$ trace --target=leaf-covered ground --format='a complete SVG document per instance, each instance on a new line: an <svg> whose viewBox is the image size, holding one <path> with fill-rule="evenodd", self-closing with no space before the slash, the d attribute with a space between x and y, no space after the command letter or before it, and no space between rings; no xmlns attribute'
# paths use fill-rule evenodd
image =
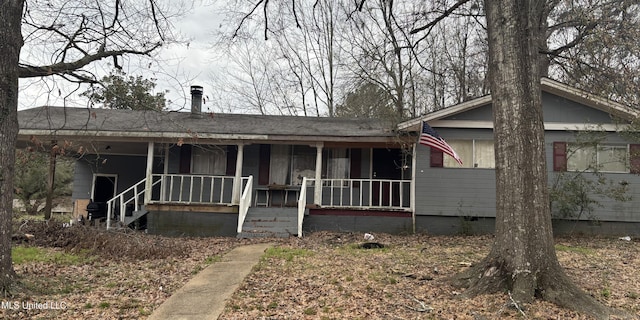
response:
<svg viewBox="0 0 640 320"><path fill-rule="evenodd" d="M293 239L270 250L232 298L221 319L462 319L523 319L521 312L512 306L507 294L488 295L466 300L459 299L460 290L450 286L447 279L487 255L492 237L445 237L376 235L376 241L385 245L383 249L362 249L358 246L364 242L361 234L316 233L302 239ZM640 316L640 242L598 238L558 239L557 248L559 259L569 275L583 288L603 303ZM585 317L544 302L536 302L523 308L522 312L530 319L588 319Z"/></svg>
<svg viewBox="0 0 640 320"><path fill-rule="evenodd" d="M489 236L471 237L393 236L377 233L374 241L383 244L385 248L363 249L359 246L365 242L362 234L353 234L318 232L302 238L257 240L274 243L231 299L220 319L524 319L519 310L512 307L506 294L489 295L465 300L459 299L460 290L450 286L447 279L482 258L488 251L492 240ZM216 262L220 255L234 247L253 242L231 238L165 238L141 234L92 232L78 231L67 234L47 230L45 234L52 235L46 242L58 244L56 248L44 248L49 252L70 252L80 256L88 254L78 262L58 259L20 263L14 266L19 280L11 297L3 298L0 313L1 319L144 319L174 292L200 270ZM558 238L556 248L562 265L579 286L607 305L640 315L640 242L606 238ZM534 302L522 310L528 319L588 319L583 316L544 302ZM24 309L23 303L41 303L32 309ZM82 237L82 245L69 237ZM42 243L31 241L28 245L47 246Z"/></svg>

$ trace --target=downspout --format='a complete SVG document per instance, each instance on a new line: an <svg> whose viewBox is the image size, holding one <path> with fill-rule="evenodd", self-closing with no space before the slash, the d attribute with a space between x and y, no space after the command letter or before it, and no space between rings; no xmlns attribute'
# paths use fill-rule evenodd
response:
<svg viewBox="0 0 640 320"><path fill-rule="evenodd" d="M244 143L238 143L237 146L238 150L237 151L235 174L233 185L232 204L237 205L239 204L242 191L242 175L243 155Z"/></svg>
<svg viewBox="0 0 640 320"><path fill-rule="evenodd" d="M322 157L323 143L319 142L316 146L317 151L316 160L315 176L314 187L314 204L320 207L322 198L322 180L321 182L322 174Z"/></svg>
<svg viewBox="0 0 640 320"><path fill-rule="evenodd" d="M146 174L144 200L144 205L147 205L150 201L151 203L152 187L153 162L154 158L154 142L152 141L148 143L147 163ZM136 208L137 211L141 208Z"/></svg>

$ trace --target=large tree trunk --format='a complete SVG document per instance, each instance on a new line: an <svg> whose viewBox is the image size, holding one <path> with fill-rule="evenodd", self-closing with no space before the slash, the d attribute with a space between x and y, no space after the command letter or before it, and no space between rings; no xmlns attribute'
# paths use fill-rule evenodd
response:
<svg viewBox="0 0 640 320"><path fill-rule="evenodd" d="M592 314L600 318L608 314L608 310L577 288L568 278L559 264L555 252L549 204L540 82L540 66L538 58L539 26L545 0L485 0L489 39L489 75L493 105L496 176L496 221L495 240L492 250L486 258L458 278L468 287L467 295L509 291L516 303L527 303L538 297L574 309Z"/></svg>
<svg viewBox="0 0 640 320"><path fill-rule="evenodd" d="M21 34L21 20L24 0L2 0L0 4L0 290L5 292L9 289L14 275L11 257L12 214L13 182L15 159L15 147L17 139L18 125L17 116L18 94L18 65L20 52L23 42Z"/></svg>

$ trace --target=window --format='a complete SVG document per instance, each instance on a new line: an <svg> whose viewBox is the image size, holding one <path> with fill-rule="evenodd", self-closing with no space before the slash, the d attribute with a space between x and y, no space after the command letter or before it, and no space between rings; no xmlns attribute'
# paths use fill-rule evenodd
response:
<svg viewBox="0 0 640 320"><path fill-rule="evenodd" d="M597 170L605 172L629 172L629 151L627 145L607 145L603 144L593 145L588 145L573 143L567 144L567 171L592 171Z"/></svg>
<svg viewBox="0 0 640 320"><path fill-rule="evenodd" d="M466 168L495 168L494 147L493 140L448 140L447 142L456 152L460 157L464 165L460 166L452 157L444 154L443 163L443 167L458 168L462 167Z"/></svg>
<svg viewBox="0 0 640 320"><path fill-rule="evenodd" d="M323 154L323 177L330 179L348 179L350 175L350 170L349 153L347 148L327 148Z"/></svg>
<svg viewBox="0 0 640 320"><path fill-rule="evenodd" d="M272 145L271 148L270 173L270 184L284 185L289 184L287 180L289 172L291 156L291 145Z"/></svg>
<svg viewBox="0 0 640 320"><path fill-rule="evenodd" d="M303 177L311 178L315 178L315 168L316 156L317 152L315 148L309 146L299 145L293 146L292 163L291 174L292 172L291 183L293 185L301 185Z"/></svg>
<svg viewBox="0 0 640 320"><path fill-rule="evenodd" d="M195 174L222 175L226 175L227 159L227 146L194 146L192 153L192 173Z"/></svg>

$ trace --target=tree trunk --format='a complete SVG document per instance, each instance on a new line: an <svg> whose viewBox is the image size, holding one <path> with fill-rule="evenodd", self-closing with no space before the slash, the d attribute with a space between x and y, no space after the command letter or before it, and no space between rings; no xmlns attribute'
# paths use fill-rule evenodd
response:
<svg viewBox="0 0 640 320"><path fill-rule="evenodd" d="M559 264L555 252L549 204L540 82L540 66L538 58L539 26L544 0L486 0L485 4L489 41L489 75L493 105L496 176L496 220L495 241L491 251L485 259L458 277L459 285L468 286L467 295L509 291L516 303L527 303L538 297L601 318L609 314L606 308L572 284Z"/></svg>
<svg viewBox="0 0 640 320"><path fill-rule="evenodd" d="M53 140L51 143L51 148L49 160L48 180L47 185L47 190L45 202L44 213L44 219L47 220L51 219L52 213L53 201L55 184L56 164L57 157L58 151L57 141Z"/></svg>
<svg viewBox="0 0 640 320"><path fill-rule="evenodd" d="M20 51L23 44L21 33L21 22L24 0L5 0L0 2L0 291L7 292L12 282L14 274L11 257L12 214L13 186L13 181L15 161L15 151L18 129L17 113L18 97L18 67Z"/></svg>

